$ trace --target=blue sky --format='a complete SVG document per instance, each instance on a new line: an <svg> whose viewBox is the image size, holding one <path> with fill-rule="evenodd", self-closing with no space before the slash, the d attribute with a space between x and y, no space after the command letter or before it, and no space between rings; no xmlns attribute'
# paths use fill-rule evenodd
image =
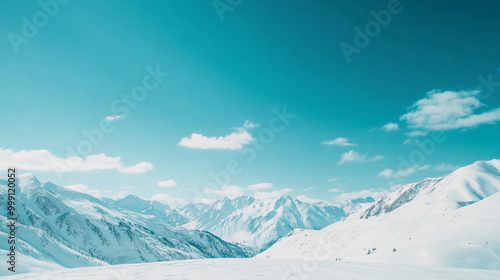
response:
<svg viewBox="0 0 500 280"><path fill-rule="evenodd" d="M500 43L497 11L500 5L486 1L439 1L431 3L396 1L311 1L244 1L233 7L225 1L214 2L200 1L70 1L66 4L45 0L45 6L33 1L1 2L0 51L0 90L3 105L0 111L0 167L16 166L23 172L33 172L41 181L49 181L100 196L118 197L128 193L174 203L248 194L265 197L287 194L332 202L367 194L380 195L401 184L444 175L459 166L500 157L499 141L500 137ZM356 45L357 27L363 31L368 26L371 36L367 45ZM340 46L343 42L358 50L346 58ZM376 22L374 14L391 17L382 25ZM85 134L102 133L92 144ZM284 110L294 118L281 120ZM102 132L102 125L108 128L112 132Z"/></svg>

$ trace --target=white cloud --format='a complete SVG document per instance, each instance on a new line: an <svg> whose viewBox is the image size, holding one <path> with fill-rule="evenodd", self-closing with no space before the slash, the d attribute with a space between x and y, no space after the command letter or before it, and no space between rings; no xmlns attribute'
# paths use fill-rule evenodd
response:
<svg viewBox="0 0 500 280"><path fill-rule="evenodd" d="M5 169L9 166L15 166L21 169L33 171L48 171L63 172L82 171L105 170L114 169L121 173L142 173L153 169L153 165L148 162L143 162L130 167L124 166L120 157L110 157L103 154L89 155L84 158L74 156L67 158L60 158L54 155L49 150L23 150L18 152L8 149L4 149L0 148L0 168Z"/></svg>
<svg viewBox="0 0 500 280"><path fill-rule="evenodd" d="M174 187L176 186L176 182L173 180L165 180L167 181L162 181L158 182L158 186L161 187L169 188L170 187Z"/></svg>
<svg viewBox="0 0 500 280"><path fill-rule="evenodd" d="M119 188L121 189L121 191L101 190L95 189L91 189L87 186L82 184L73 184L75 185L62 186L65 188L78 192L87 194L99 199L101 199L105 197L117 200L115 199L120 199L128 195L132 194L129 190L133 189L135 187L131 186Z"/></svg>
<svg viewBox="0 0 500 280"><path fill-rule="evenodd" d="M400 117L400 120L406 120L410 128L424 130L445 130L476 127L476 126L487 123L494 123L500 120L500 108L476 114L475 111L480 108L486 106L478 98L480 91L476 90L464 91L440 91L434 90L427 93L426 97L417 101L410 109L411 111Z"/></svg>
<svg viewBox="0 0 500 280"><path fill-rule="evenodd" d="M207 137L200 134L194 133L189 137L182 138L178 145L183 146L188 148L203 149L221 149L238 150L243 148L243 146L248 144L254 140L253 136L247 130L260 126L258 124L254 124L248 121L247 120L243 126L244 127L236 128L237 131L225 136L215 137Z"/></svg>
<svg viewBox="0 0 500 280"><path fill-rule="evenodd" d="M261 126L258 124L254 124L247 120L246 120L243 126L244 128L251 129ZM239 129L241 128L236 128Z"/></svg>
<svg viewBox="0 0 500 280"><path fill-rule="evenodd" d="M125 189L124 190L116 192L109 190L103 190L91 189L87 186L82 184L73 184L75 185L62 186L65 188L78 192L87 194L99 199L105 197L109 198L116 199L122 198L132 193L127 190L129 190L135 188L132 186L122 188L120 189Z"/></svg>
<svg viewBox="0 0 500 280"><path fill-rule="evenodd" d="M122 117L118 115L116 116L108 116L104 117L107 119L105 120L112 121L117 120L121 118Z"/></svg>
<svg viewBox="0 0 500 280"><path fill-rule="evenodd" d="M384 159L384 156L378 155L377 155L371 159L369 160L373 162L375 161L378 161Z"/></svg>
<svg viewBox="0 0 500 280"><path fill-rule="evenodd" d="M453 171L461 167L450 164L446 163L442 163L434 167L434 170L439 171Z"/></svg>
<svg viewBox="0 0 500 280"><path fill-rule="evenodd" d="M260 192L258 191L253 194L253 197L257 199L275 199L280 198L280 197L293 191L293 190L289 188L286 188L282 189L270 192Z"/></svg>
<svg viewBox="0 0 500 280"><path fill-rule="evenodd" d="M169 206L173 208L176 208L188 204L188 201L184 199L176 198L171 197L169 194L163 193L159 193L154 195L151 197L151 200L157 201L161 203L167 204Z"/></svg>
<svg viewBox="0 0 500 280"><path fill-rule="evenodd" d="M112 197L110 198L117 200L115 199L120 199L132 194L132 193L127 190L120 191L118 192L114 192L107 190L105 191L104 192L104 196L107 197Z"/></svg>
<svg viewBox="0 0 500 280"><path fill-rule="evenodd" d="M351 151L342 154L341 159L338 164L339 165L344 164L348 162L371 162L380 160L384 159L384 157L380 155L376 155L376 156L370 159L367 159L366 155L361 155L355 151L353 150L349 150Z"/></svg>
<svg viewBox="0 0 500 280"><path fill-rule="evenodd" d="M309 187L308 187L302 190L305 191L309 191L314 189L315 188L311 186Z"/></svg>
<svg viewBox="0 0 500 280"><path fill-rule="evenodd" d="M347 162L361 162L365 161L366 156L361 156L360 154L353 150L348 151L350 152L343 153L341 157L341 161L337 164L343 164Z"/></svg>
<svg viewBox="0 0 500 280"><path fill-rule="evenodd" d="M331 189L329 189L328 192L343 192L343 190L335 188Z"/></svg>
<svg viewBox="0 0 500 280"><path fill-rule="evenodd" d="M394 184L396 185L392 185L390 188L390 190L394 192L395 191L399 190L400 189L405 185L403 184Z"/></svg>
<svg viewBox="0 0 500 280"><path fill-rule="evenodd" d="M353 143L349 143L348 138L346 138L340 137L333 140L322 142L322 144L327 145L345 146L354 146L358 144Z"/></svg>
<svg viewBox="0 0 500 280"><path fill-rule="evenodd" d="M404 145L412 143L411 142L411 140L410 139L406 139L403 143Z"/></svg>
<svg viewBox="0 0 500 280"><path fill-rule="evenodd" d="M430 165L426 165L422 166L415 165L411 167L406 169L396 171L388 168L380 172L377 176L380 177L388 178L399 177L407 177L417 172L417 171L426 170L430 167Z"/></svg>
<svg viewBox="0 0 500 280"><path fill-rule="evenodd" d="M212 199L200 197L198 197L194 199L194 203L210 204L208 205L210 205L216 202L218 200L216 199Z"/></svg>
<svg viewBox="0 0 500 280"><path fill-rule="evenodd" d="M367 189L369 190L364 190L356 192L344 193L340 195L334 197L333 200L337 203L343 202L347 200L351 200L360 198L371 197L375 199L376 200L390 193L388 190L384 190L380 189L379 190L371 189Z"/></svg>
<svg viewBox="0 0 500 280"><path fill-rule="evenodd" d="M143 173L145 172L153 169L153 165L151 163L147 162L143 162L130 167L121 167L119 170L120 173L132 173L136 174L139 173Z"/></svg>
<svg viewBox="0 0 500 280"><path fill-rule="evenodd" d="M270 183L261 183L257 184L250 185L246 188L249 190L256 190L269 189L273 188L273 185Z"/></svg>
<svg viewBox="0 0 500 280"><path fill-rule="evenodd" d="M73 185L64 186L65 188L78 192L88 194L94 197L98 198L102 198L104 195L98 190L92 190L88 188L88 187L82 184L77 184Z"/></svg>
<svg viewBox="0 0 500 280"><path fill-rule="evenodd" d="M220 189L212 189L214 188L204 190L205 193L210 194L215 194L221 197L226 197L230 199L233 199L239 197L243 195L243 188L241 188L237 186L224 186Z"/></svg>
<svg viewBox="0 0 500 280"><path fill-rule="evenodd" d="M424 136L428 135L428 132L420 131L421 130L416 130L414 131L413 131L406 133L405 134L410 137L417 137Z"/></svg>
<svg viewBox="0 0 500 280"><path fill-rule="evenodd" d="M328 182L333 182L339 180L339 178L332 178L328 179Z"/></svg>
<svg viewBox="0 0 500 280"><path fill-rule="evenodd" d="M322 200L318 199L310 198L304 195L299 195L301 196L297 196L296 199L302 202L313 204L318 203L324 203L328 204L328 203Z"/></svg>
<svg viewBox="0 0 500 280"><path fill-rule="evenodd" d="M388 132L391 131L395 131L399 130L399 124L390 122L390 123L387 124L382 127L383 130Z"/></svg>

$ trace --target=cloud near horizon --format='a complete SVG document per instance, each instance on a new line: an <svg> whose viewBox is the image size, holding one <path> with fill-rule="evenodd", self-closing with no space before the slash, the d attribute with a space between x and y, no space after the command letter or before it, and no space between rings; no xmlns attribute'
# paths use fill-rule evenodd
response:
<svg viewBox="0 0 500 280"><path fill-rule="evenodd" d="M105 190L91 189L87 186L82 184L73 184L75 185L71 185L63 186L63 187L68 189L74 191L90 195L96 198L100 199L105 198L116 199L120 199L130 194L132 193L128 190L135 188L132 186L121 188L121 191L114 192L114 191L109 190Z"/></svg>
<svg viewBox="0 0 500 280"><path fill-rule="evenodd" d="M167 188L174 187L176 186L176 182L173 180L165 180L167 181L162 181L158 182L158 186L161 187Z"/></svg>
<svg viewBox="0 0 500 280"><path fill-rule="evenodd" d="M122 117L118 115L116 116L106 116L105 119L111 122L112 121L117 120L121 118Z"/></svg>
<svg viewBox="0 0 500 280"><path fill-rule="evenodd" d="M23 170L32 171L76 172L74 171L85 172L99 170L116 170L120 173L143 173L153 169L153 165L149 162L142 162L127 168L121 161L121 157L110 157L104 154L89 155L84 158L74 156L66 158L61 158L54 155L49 150L22 150L18 152L8 149L4 149L0 148L0 168L6 169L8 167L16 167Z"/></svg>
<svg viewBox="0 0 500 280"><path fill-rule="evenodd" d="M422 166L415 165L406 169L396 171L388 168L380 172L377 176L380 177L388 178L401 177L407 177L417 172L418 171L425 170L429 169L430 165L426 165Z"/></svg>
<svg viewBox="0 0 500 280"><path fill-rule="evenodd" d="M171 197L171 195L169 194L163 193L159 193L154 195L151 197L151 200L160 202L161 203L165 204L173 208L175 208L186 205L189 203L186 199L183 199Z"/></svg>
<svg viewBox="0 0 500 280"><path fill-rule="evenodd" d="M273 185L270 183L261 183L257 184L249 185L247 188L247 190L256 190L269 189L273 188Z"/></svg>
<svg viewBox="0 0 500 280"><path fill-rule="evenodd" d="M283 189L282 189L270 192L262 192L258 191L253 194L252 196L257 199L277 199L284 195L289 194L287 193L293 192L293 189L289 188L285 188Z"/></svg>
<svg viewBox="0 0 500 280"><path fill-rule="evenodd" d="M259 126L258 124L253 124L247 120L242 127L235 128L238 130L226 136L214 137L207 137L201 134L193 133L191 136L182 138L178 145L189 148L206 150L213 149L239 150L254 140L251 134L248 130L255 128Z"/></svg>
<svg viewBox="0 0 500 280"><path fill-rule="evenodd" d="M343 193L333 198L334 202L339 203L349 200L352 200L360 198L371 197L376 200L390 193L390 191L389 190L379 189L378 190L371 188L373 189L369 189L355 192Z"/></svg>
<svg viewBox="0 0 500 280"><path fill-rule="evenodd" d="M434 170L439 171L453 171L459 168L460 168L460 166L456 166L451 164L445 163L441 163L443 164L436 165L434 168Z"/></svg>
<svg viewBox="0 0 500 280"><path fill-rule="evenodd" d="M222 188L218 189L210 188L212 189L206 189L203 191L207 194L214 194L221 197L226 197L230 199L233 199L242 196L244 193L244 189L234 185L232 186L223 186Z"/></svg>

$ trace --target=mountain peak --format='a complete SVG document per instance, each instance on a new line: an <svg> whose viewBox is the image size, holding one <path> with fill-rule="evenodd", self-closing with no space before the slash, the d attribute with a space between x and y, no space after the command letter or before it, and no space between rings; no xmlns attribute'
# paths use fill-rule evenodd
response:
<svg viewBox="0 0 500 280"><path fill-rule="evenodd" d="M119 207L137 212L148 209L150 206L150 202L146 200L140 198L136 195L130 194L120 199L116 200L115 205Z"/></svg>

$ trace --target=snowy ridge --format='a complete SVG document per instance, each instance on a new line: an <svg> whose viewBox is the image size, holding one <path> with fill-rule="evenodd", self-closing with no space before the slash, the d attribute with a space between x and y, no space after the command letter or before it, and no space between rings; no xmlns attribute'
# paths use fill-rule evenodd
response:
<svg viewBox="0 0 500 280"><path fill-rule="evenodd" d="M399 190L385 196L366 209L359 210L343 220L319 231L307 230L296 230L256 257L261 258L301 259L305 258L386 263L397 263L495 269L500 269L500 239L498 235L500 228L500 160L478 162L459 169L449 175L442 178L424 180L418 183L406 185Z"/></svg>
<svg viewBox="0 0 500 280"><path fill-rule="evenodd" d="M18 187L16 195L16 208L18 215L17 244L16 251L31 261L38 260L39 267L74 267L174 260L198 258L229 257L245 257L246 255L240 248L206 232L181 229L175 229L167 223L157 218L149 212L161 211L162 205L155 204L143 205L146 209L144 214L124 210L88 195L70 190L50 183L41 183L31 173L18 176ZM0 207L5 209L7 200L6 196L7 184L6 180L0 180ZM1 227L0 238L7 238L6 227ZM0 251L2 255L7 249L7 242L0 244ZM0 216L0 223L7 224L6 216ZM27 270L28 266L20 266ZM6 268L0 273L5 274Z"/></svg>

